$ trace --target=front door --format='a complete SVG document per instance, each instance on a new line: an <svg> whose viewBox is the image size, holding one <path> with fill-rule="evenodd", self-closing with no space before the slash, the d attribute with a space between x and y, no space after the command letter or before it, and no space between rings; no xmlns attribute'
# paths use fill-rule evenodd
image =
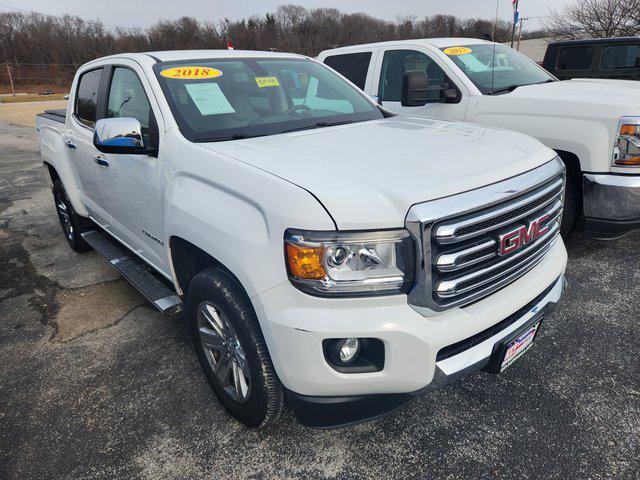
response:
<svg viewBox="0 0 640 480"><path fill-rule="evenodd" d="M446 89L458 88L435 59L423 52L409 49L389 49L384 52L380 73L378 89L378 99L385 108L397 113L451 120L464 120L467 102L465 95L458 95L458 99L454 101L444 99L444 93ZM429 90L427 104L423 106L413 107L406 107L401 105L402 82L404 73L411 70L421 70L427 72Z"/></svg>
<svg viewBox="0 0 640 480"><path fill-rule="evenodd" d="M149 155L109 154L99 153L101 160L98 175L110 219L110 232L148 262L160 270L166 272L166 250L162 234L163 218L161 199L159 190L160 178L160 159ZM141 78L145 78L145 83L149 89L143 72L136 71L136 66L132 61L130 66L126 64L109 67L107 71L110 76L109 87L107 91L105 118L128 117L137 119L141 124L144 142L148 146L157 141L157 136L150 134L157 119L146 93Z"/></svg>

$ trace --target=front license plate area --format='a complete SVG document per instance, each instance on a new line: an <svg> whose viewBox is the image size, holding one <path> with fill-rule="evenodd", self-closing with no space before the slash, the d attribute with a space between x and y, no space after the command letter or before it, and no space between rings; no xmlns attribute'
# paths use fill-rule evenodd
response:
<svg viewBox="0 0 640 480"><path fill-rule="evenodd" d="M524 327L520 329L515 333L497 344L491 359L486 368L490 373L501 373L515 362L519 358L531 348L536 335L539 330L542 321L542 317L538 317L530 322Z"/></svg>

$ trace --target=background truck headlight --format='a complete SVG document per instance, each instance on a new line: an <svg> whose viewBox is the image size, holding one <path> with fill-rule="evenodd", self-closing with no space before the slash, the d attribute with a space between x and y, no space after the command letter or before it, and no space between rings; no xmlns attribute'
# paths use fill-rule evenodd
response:
<svg viewBox="0 0 640 480"><path fill-rule="evenodd" d="M640 117L622 117L618 123L617 132L617 136L614 144L614 148L612 166L617 167L640 167Z"/></svg>
<svg viewBox="0 0 640 480"><path fill-rule="evenodd" d="M288 229L285 233L285 256L290 280L295 286L309 294L320 296L358 296L406 293L412 287L414 275L414 242L407 230L398 230L355 232L317 232Z"/></svg>

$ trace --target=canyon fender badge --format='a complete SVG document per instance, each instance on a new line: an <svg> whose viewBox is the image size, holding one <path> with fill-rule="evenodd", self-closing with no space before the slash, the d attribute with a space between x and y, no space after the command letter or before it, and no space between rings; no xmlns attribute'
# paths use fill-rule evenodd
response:
<svg viewBox="0 0 640 480"><path fill-rule="evenodd" d="M157 243L161 245L164 245L164 243L159 239L153 235L143 229L141 230L143 234L150 238Z"/></svg>

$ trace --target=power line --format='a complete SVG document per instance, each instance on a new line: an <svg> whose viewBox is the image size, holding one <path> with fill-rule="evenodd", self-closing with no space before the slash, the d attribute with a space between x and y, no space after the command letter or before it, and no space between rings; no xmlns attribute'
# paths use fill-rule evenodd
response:
<svg viewBox="0 0 640 480"><path fill-rule="evenodd" d="M61 15L56 15L44 13L38 11L20 8L0 3L0 7L21 12L34 14L44 16L61 18ZM95 24L99 24L103 26L108 28L121 29L132 30L143 31L144 29L140 27L130 27L114 25L105 24L101 22L96 22L96 21L81 19L88 23Z"/></svg>

